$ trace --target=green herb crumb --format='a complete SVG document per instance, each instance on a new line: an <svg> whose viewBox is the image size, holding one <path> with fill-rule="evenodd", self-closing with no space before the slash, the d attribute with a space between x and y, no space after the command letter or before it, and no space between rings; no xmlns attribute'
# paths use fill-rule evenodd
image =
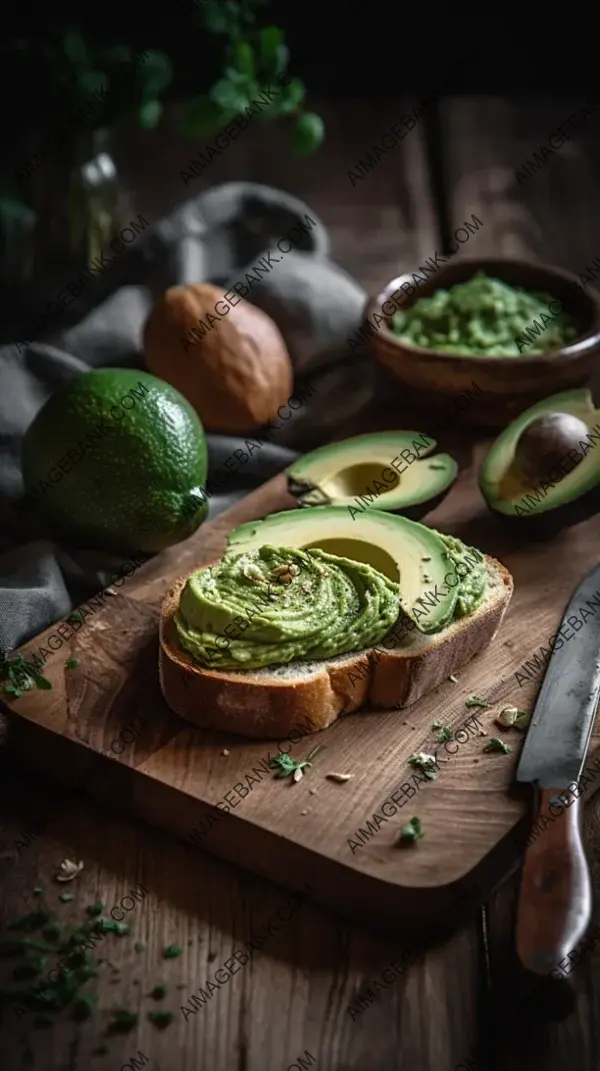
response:
<svg viewBox="0 0 600 1071"><path fill-rule="evenodd" d="M470 708L475 707L488 708L489 704L483 699L477 695L473 695L468 698L465 702L465 707Z"/></svg>
<svg viewBox="0 0 600 1071"><path fill-rule="evenodd" d="M170 1025L174 1018L173 1013L165 1011L150 1011L147 1016L148 1020L159 1029L164 1029Z"/></svg>
<svg viewBox="0 0 600 1071"><path fill-rule="evenodd" d="M167 987L163 984L157 984L149 995L151 997L155 1000L161 1000L165 998L167 991Z"/></svg>
<svg viewBox="0 0 600 1071"><path fill-rule="evenodd" d="M91 917L95 917L101 914L104 908L102 901L97 900L91 905L86 908L87 912Z"/></svg>
<svg viewBox="0 0 600 1071"><path fill-rule="evenodd" d="M124 1009L118 1009L113 1014L113 1018L108 1027L108 1033L128 1033L138 1024L139 1015Z"/></svg>
<svg viewBox="0 0 600 1071"><path fill-rule="evenodd" d="M146 945L145 942L141 941L136 941L134 947L136 953L140 953L142 952L146 949Z"/></svg>
<svg viewBox="0 0 600 1071"><path fill-rule="evenodd" d="M510 754L512 751L512 747L498 738L493 737L484 747L483 752L501 752L505 754Z"/></svg>
<svg viewBox="0 0 600 1071"><path fill-rule="evenodd" d="M76 668L80 664L78 659L74 658L70 658L65 661L65 668L70 670Z"/></svg>
<svg viewBox="0 0 600 1071"><path fill-rule="evenodd" d="M43 895L43 888L38 886L33 889L33 895L37 897L39 897Z"/></svg>
<svg viewBox="0 0 600 1071"><path fill-rule="evenodd" d="M64 903L72 902L75 898L75 894L71 893L65 892L59 895L59 900Z"/></svg>
<svg viewBox="0 0 600 1071"><path fill-rule="evenodd" d="M406 846L414 843L423 836L421 820L417 816L413 816L401 829L399 843Z"/></svg>
<svg viewBox="0 0 600 1071"><path fill-rule="evenodd" d="M183 950L179 945L175 944L171 944L164 949L163 954L163 958L167 959L176 958L182 955Z"/></svg>
<svg viewBox="0 0 600 1071"><path fill-rule="evenodd" d="M305 768L312 766L312 759L316 756L319 751L323 750L324 745L317 745L309 754L306 760L295 760L286 754L280 754L269 760L269 766L277 771L275 775L276 778L283 778L292 776L295 783L302 778Z"/></svg>
<svg viewBox="0 0 600 1071"><path fill-rule="evenodd" d="M439 732L437 738L438 743L443 743L452 740L454 735L450 726L444 726L439 720L435 720L432 724L432 730Z"/></svg>
<svg viewBox="0 0 600 1071"><path fill-rule="evenodd" d="M449 674L448 680L452 682L453 683L458 683L458 679L455 674L451 674L450 676Z"/></svg>
<svg viewBox="0 0 600 1071"><path fill-rule="evenodd" d="M495 719L495 723L504 728L509 728L513 727L521 731L525 730L529 724L531 716L527 711L523 711L516 707L510 706L504 708Z"/></svg>
<svg viewBox="0 0 600 1071"><path fill-rule="evenodd" d="M436 768L436 763L435 756L424 753L418 753L410 756L407 763L413 768L419 770L427 780L433 780L437 778L438 774Z"/></svg>

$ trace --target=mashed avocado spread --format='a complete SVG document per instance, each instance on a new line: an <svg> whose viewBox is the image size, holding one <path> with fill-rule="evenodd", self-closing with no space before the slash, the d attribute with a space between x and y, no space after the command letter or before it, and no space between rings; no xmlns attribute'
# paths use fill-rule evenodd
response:
<svg viewBox="0 0 600 1071"><path fill-rule="evenodd" d="M388 633L400 614L399 585L371 566L316 549L290 549L267 545L245 552L227 553L216 565L190 575L184 587L175 619L180 645L200 665L215 669L253 669L300 660L318 660L374 646ZM453 537L443 536L449 560L449 576L454 576L459 589L454 617L470 614L484 598L487 573L483 557Z"/></svg>
<svg viewBox="0 0 600 1071"><path fill-rule="evenodd" d="M467 547L457 538L445 535L439 534L447 549L448 558L454 565L459 581L457 589L458 595L453 619L461 618L472 614L484 600L487 588L488 572L484 556L474 548Z"/></svg>
<svg viewBox="0 0 600 1071"><path fill-rule="evenodd" d="M330 554L318 549L304 550L267 546L244 553L227 554L215 566L193 574L186 583L175 620L181 644L195 660L217 668L256 668L298 660L317 660L372 646L384 636L399 615L399 586L370 566Z"/></svg>
<svg viewBox="0 0 600 1071"><path fill-rule="evenodd" d="M397 311L392 318L393 331L403 341L414 346L455 354L517 357L521 354L539 354L563 345L577 337L579 330L573 320L563 312L562 303L547 293L529 292L519 287L514 287L501 280L478 273L471 278L448 289L439 289L429 297L422 297L405 311Z"/></svg>

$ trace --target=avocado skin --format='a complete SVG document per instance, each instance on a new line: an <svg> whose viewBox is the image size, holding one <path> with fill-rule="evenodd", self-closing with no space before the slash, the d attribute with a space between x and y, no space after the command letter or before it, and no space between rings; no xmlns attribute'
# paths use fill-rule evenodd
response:
<svg viewBox="0 0 600 1071"><path fill-rule="evenodd" d="M534 512L521 516L502 513L496 510L492 502L486 499L486 503L491 512L501 520L506 530L515 535L535 540L551 540L563 530L580 523L600 512L600 484L583 495L548 511L538 513Z"/></svg>

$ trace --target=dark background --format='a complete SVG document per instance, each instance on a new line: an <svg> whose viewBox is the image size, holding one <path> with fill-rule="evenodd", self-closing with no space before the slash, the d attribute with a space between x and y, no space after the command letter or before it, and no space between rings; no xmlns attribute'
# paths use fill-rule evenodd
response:
<svg viewBox="0 0 600 1071"><path fill-rule="evenodd" d="M592 6L526 6L513 2L489 4L404 4L383 0L318 0L274 0L259 13L261 24L272 22L286 30L288 45L310 91L331 96L367 97L385 93L479 92L486 93L513 92L537 94L595 87L598 83L597 45ZM173 93L186 95L203 90L221 68L216 37L207 38L199 27L193 0L175 0L171 5L110 2L87 9L85 5L59 2L39 11L28 5L11 10L5 24L9 30L37 31L42 38L58 28L61 21L73 18L89 29L98 40L165 49L175 61L176 77ZM35 89L35 71L10 72L12 108L21 94ZM9 71L0 72L8 85Z"/></svg>

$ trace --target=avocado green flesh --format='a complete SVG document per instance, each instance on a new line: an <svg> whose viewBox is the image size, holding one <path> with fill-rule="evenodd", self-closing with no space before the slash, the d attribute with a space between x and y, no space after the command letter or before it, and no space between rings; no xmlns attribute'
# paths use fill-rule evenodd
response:
<svg viewBox="0 0 600 1071"><path fill-rule="evenodd" d="M480 488L489 506L498 512L511 516L522 516L532 513L536 515L553 510L582 496L600 484L600 411L594 408L590 391L586 389L577 389L560 393L544 399L521 414L498 437L490 448L482 463L479 479ZM574 444L584 455L583 460L570 472L562 475L557 471L556 478L533 486L525 481L515 460L515 453L520 436L529 424L540 417L557 412L567 413L581 419L589 429L586 451L580 445Z"/></svg>
<svg viewBox="0 0 600 1071"><path fill-rule="evenodd" d="M73 537L107 549L155 552L191 536L208 512L204 490L207 468L207 452L203 427L194 409L178 391L155 376L139 370L105 368L78 375L54 393L42 407L27 430L23 444L23 472L26 491L34 508L50 522Z"/></svg>
<svg viewBox="0 0 600 1071"><path fill-rule="evenodd" d="M458 465L448 454L435 454L436 442L430 436L414 431L389 431L362 435L321 447L299 458L288 470L288 481L301 488L304 483L307 489L294 492L303 505L323 505L328 502L357 509L400 510L429 500L444 492L456 479Z"/></svg>
<svg viewBox="0 0 600 1071"><path fill-rule="evenodd" d="M480 272L468 280L419 299L405 311L397 311L392 318L392 331L404 342L412 346L448 353L481 356L505 356L514 357L545 353L575 339L581 332L573 319L555 305L561 303L549 293L531 292ZM517 343L517 338L521 339L521 349Z"/></svg>
<svg viewBox="0 0 600 1071"><path fill-rule="evenodd" d="M175 618L180 644L199 663L217 669L235 668L240 669L256 668L298 660L319 660L372 646L382 638L397 619L399 611L398 585L369 566L320 551L264 545L258 549L226 554L216 566L196 572L187 580Z"/></svg>
<svg viewBox="0 0 600 1071"><path fill-rule="evenodd" d="M421 632L432 633L439 631L457 617L475 609L485 598L487 571L483 557L457 540L403 517L371 509L353 520L343 506L291 510L273 514L261 521L248 522L229 533L230 550L257 548L266 543L311 549L316 547L345 558L366 563L399 584L401 611L413 620ZM459 559L463 564L457 573L456 563Z"/></svg>

